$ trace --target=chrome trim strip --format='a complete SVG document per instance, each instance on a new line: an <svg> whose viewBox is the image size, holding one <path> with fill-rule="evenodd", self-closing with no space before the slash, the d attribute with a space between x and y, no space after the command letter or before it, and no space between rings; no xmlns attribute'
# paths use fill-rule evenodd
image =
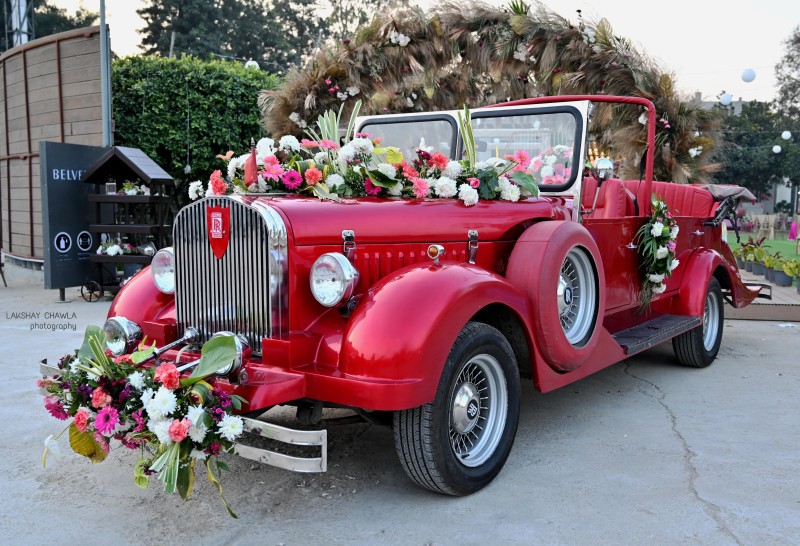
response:
<svg viewBox="0 0 800 546"><path fill-rule="evenodd" d="M236 454L244 458L297 472L325 472L327 468L327 430L313 430L307 431L291 429L274 424L243 417L244 431L270 439L293 445L308 446L320 446L321 452L320 457L299 457L291 456L264 449L257 448L239 443L235 443Z"/></svg>

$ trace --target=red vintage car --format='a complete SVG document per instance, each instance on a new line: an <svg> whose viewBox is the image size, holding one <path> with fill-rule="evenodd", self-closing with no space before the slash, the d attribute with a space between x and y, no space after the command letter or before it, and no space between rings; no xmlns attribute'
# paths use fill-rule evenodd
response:
<svg viewBox="0 0 800 546"><path fill-rule="evenodd" d="M671 339L679 363L701 368L715 361L722 340L724 299L737 308L749 304L759 292L743 284L730 249L721 236L721 222L733 207L699 187L652 181L656 109L646 99L598 96L534 98L471 112L478 152L487 158L521 148L533 155L545 147L562 146L569 151L572 168L556 183L540 185L541 196L509 201L481 201L471 208L454 199L355 198L334 202L293 195L209 197L181 209L174 220L173 247L159 251L148 273L137 274L114 299L105 329L115 355L131 352L143 334L160 346L159 359L190 368L204 342L216 335L236 336L239 355L213 382L249 401L243 412L252 417L278 405L296 405L303 424L319 424L322 407L348 407L367 419L391 418L398 457L411 479L429 490L454 495L470 494L488 484L501 470L513 444L519 418L521 376L546 393ZM647 110L649 121L643 179L619 180L606 165L592 177L585 166L590 111L594 102L626 103ZM641 308L642 271L636 233L649 220L653 193L666 202L680 229L676 242L679 265L647 308ZM421 137L452 158L460 156L462 141L454 111L359 118L358 130L416 146ZM325 430L292 430L247 417L245 430L292 444L320 446L318 456L304 458L241 444L237 449L242 456L298 471L325 471L327 447ZM211 243L212 232L229 230L221 257ZM229 225L214 222L209 210L229 208Z"/></svg>

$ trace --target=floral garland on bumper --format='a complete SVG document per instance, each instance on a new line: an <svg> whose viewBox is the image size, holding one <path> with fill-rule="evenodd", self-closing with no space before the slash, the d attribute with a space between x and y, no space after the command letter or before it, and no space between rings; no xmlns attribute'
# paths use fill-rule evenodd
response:
<svg viewBox="0 0 800 546"><path fill-rule="evenodd" d="M644 276L640 293L641 307L648 307L652 300L653 296L663 293L666 289L665 280L671 276L673 270L679 265L679 260L675 259L677 246L675 242L679 231L679 227L673 218L666 203L653 195L651 201L652 213L648 222L641 227L637 233Z"/></svg>
<svg viewBox="0 0 800 546"><path fill-rule="evenodd" d="M68 430L70 448L97 463L103 461L110 451L112 438L128 449L141 451L134 468L134 481L139 487L147 488L152 474L162 481L166 492L177 493L185 500L190 496L194 483L196 462L205 462L209 481L216 487L229 514L236 517L222 495L220 473L229 467L217 458L222 452L234 452L234 442L243 431L243 420L232 412L240 409L244 400L211 385L204 379L230 363L237 353L232 338L220 337L209 341L202 347L202 355L190 376L183 378L173 363L151 364L154 347L146 348L142 344L139 351L113 359L103 348L104 334L101 328L89 326L81 349L62 358L58 364L60 374L37 381L37 386L46 391L45 407L52 416L69 424L60 434L47 437L42 461L45 466L48 452L59 454L57 438Z"/></svg>
<svg viewBox="0 0 800 546"><path fill-rule="evenodd" d="M234 194L259 193L300 193L336 201L343 197L360 197L369 196L421 198L457 198L467 206L474 206L480 199L516 201L525 196L538 196L538 183L557 183L553 175L569 173L568 164L571 160L571 148L564 146L550 158L536 157L533 161L525 151L480 162L475 160L474 140L465 139L467 160L455 161L425 145L424 137L415 151L415 158L405 159L397 147L383 145L380 139L365 133L352 133L359 108L355 108L342 143L339 139L339 115L331 110L319 118L316 130L309 128L305 131L310 138L299 139L290 135L282 136L277 143L271 138L262 138L248 153L235 157L232 151L216 157L228 162L226 176L221 170L213 171L206 187L202 181L191 182L189 189L189 199ZM461 122L463 130L470 130L469 112L466 108ZM553 164L558 158L565 165ZM543 165L543 159L551 162Z"/></svg>

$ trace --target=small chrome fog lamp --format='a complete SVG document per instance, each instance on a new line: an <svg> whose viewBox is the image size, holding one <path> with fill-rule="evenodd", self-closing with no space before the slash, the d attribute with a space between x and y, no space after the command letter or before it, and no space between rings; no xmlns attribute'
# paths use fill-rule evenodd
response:
<svg viewBox="0 0 800 546"><path fill-rule="evenodd" d="M142 332L140 326L134 322L118 315L107 320L103 328L106 346L114 356L119 356L131 352L142 339Z"/></svg>
<svg viewBox="0 0 800 546"><path fill-rule="evenodd" d="M248 340L244 335L235 333L228 331L223 331L213 334L211 339L222 337L233 337L236 350L236 356L232 362L217 371L217 375L227 375L238 372L241 368L243 364L245 353L249 353L250 349Z"/></svg>

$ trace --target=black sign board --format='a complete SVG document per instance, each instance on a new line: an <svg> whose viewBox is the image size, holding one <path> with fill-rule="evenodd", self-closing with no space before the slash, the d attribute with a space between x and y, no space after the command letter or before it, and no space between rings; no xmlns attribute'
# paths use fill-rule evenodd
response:
<svg viewBox="0 0 800 546"><path fill-rule="evenodd" d="M52 289L83 285L91 275L89 256L99 245L98 238L87 230L94 215L87 198L94 186L80 182L81 178L92 165L106 152L107 148L42 141L40 145L40 175L42 195L45 288Z"/></svg>

